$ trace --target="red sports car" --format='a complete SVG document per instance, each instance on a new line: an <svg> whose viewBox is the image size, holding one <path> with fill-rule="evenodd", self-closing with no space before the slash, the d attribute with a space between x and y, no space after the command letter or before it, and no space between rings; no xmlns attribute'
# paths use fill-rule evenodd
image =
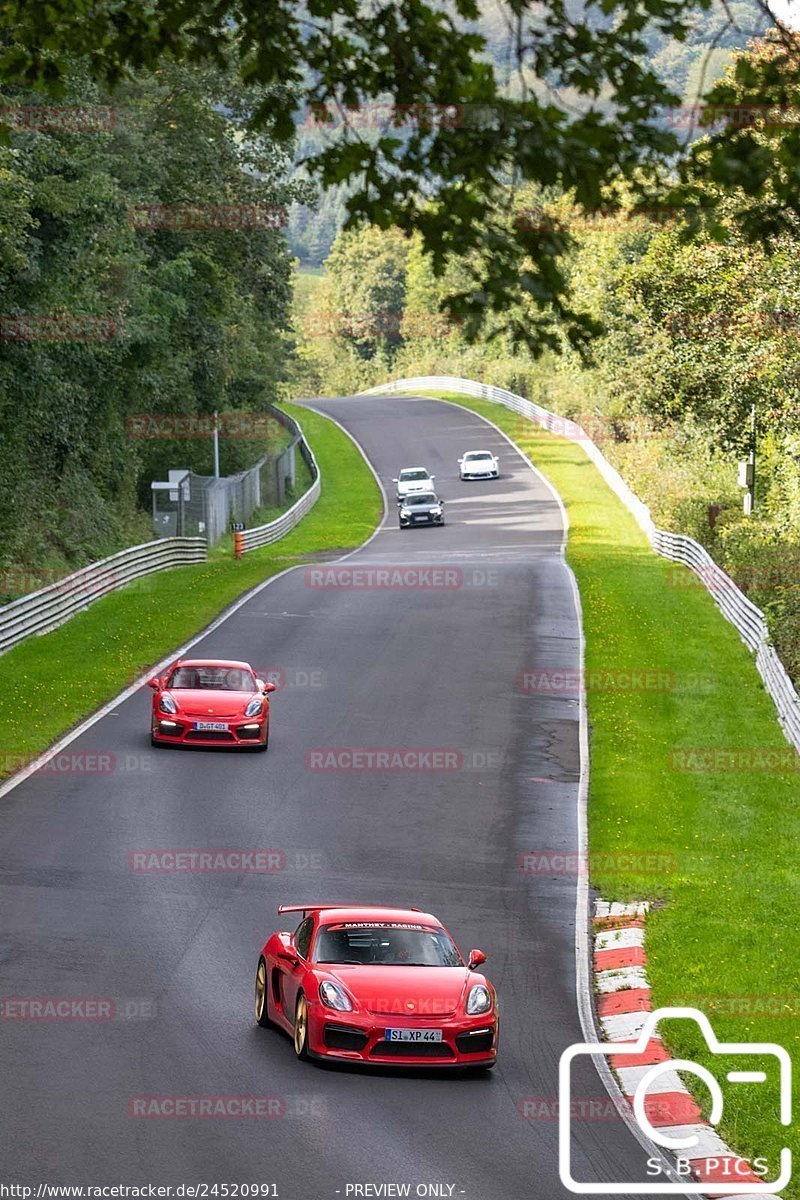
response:
<svg viewBox="0 0 800 1200"><path fill-rule="evenodd" d="M277 1026L292 1036L297 1057L356 1062L375 1065L491 1068L496 1062L499 1027L497 999L492 985L476 969L487 958L483 952L473 949L467 963L438 918L418 910L367 906L281 905L278 913L301 912L303 918L294 933L276 932L267 941L258 960L255 987L255 1015L259 1026Z"/></svg>
<svg viewBox="0 0 800 1200"><path fill-rule="evenodd" d="M151 740L153 745L207 745L221 747L239 746L261 751L267 751L269 738L269 705L268 694L276 690L276 684L258 679L248 662L213 660L178 660L161 676L148 681L154 692L152 707Z"/></svg>

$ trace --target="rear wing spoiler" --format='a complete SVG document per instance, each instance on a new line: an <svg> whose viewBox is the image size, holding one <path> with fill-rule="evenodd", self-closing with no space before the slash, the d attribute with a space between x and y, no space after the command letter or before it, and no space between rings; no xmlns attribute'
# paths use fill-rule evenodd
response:
<svg viewBox="0 0 800 1200"><path fill-rule="evenodd" d="M384 909L392 906L384 905L371 905L358 902L354 903L349 903L335 902L337 903L313 904L280 904L277 910L279 914L294 912L301 912L305 914L335 908L341 908ZM418 912L423 911L417 907L411 907L408 911Z"/></svg>

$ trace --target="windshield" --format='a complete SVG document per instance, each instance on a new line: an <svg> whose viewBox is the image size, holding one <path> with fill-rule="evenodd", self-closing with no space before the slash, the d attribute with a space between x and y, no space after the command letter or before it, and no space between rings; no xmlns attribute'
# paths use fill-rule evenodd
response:
<svg viewBox="0 0 800 1200"><path fill-rule="evenodd" d="M244 669L203 665L191 666L186 665L176 668L171 674L167 683L167 689L203 689L225 691L240 691L251 692L256 690L255 679L251 672Z"/></svg>
<svg viewBox="0 0 800 1200"><path fill-rule="evenodd" d="M465 455L465 460L469 461L473 461L490 459L492 456L490 452L470 452Z"/></svg>
<svg viewBox="0 0 800 1200"><path fill-rule="evenodd" d="M423 481L429 478L428 472L423 469L407 469L401 471L399 478L401 482L419 481Z"/></svg>
<svg viewBox="0 0 800 1200"><path fill-rule="evenodd" d="M406 498L405 503L408 506L435 504L438 502L436 496L431 493L420 493Z"/></svg>
<svg viewBox="0 0 800 1200"><path fill-rule="evenodd" d="M316 963L409 966L454 967L464 966L463 961L454 944L444 930L410 924L349 923L321 927L318 935L314 958Z"/></svg>

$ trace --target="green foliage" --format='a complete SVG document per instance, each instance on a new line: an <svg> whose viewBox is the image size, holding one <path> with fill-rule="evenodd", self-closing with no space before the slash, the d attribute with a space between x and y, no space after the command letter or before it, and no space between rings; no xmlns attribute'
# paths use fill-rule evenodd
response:
<svg viewBox="0 0 800 1200"><path fill-rule="evenodd" d="M304 167L319 185L347 189L348 221L420 234L438 278L452 260L466 266L466 284L447 298L449 311L463 319L465 334L475 337L488 314L507 326L514 342L527 344L535 354L561 344L554 325L561 322L568 346L583 347L597 331L596 322L570 302L564 263L569 237L528 229L501 213L510 179L565 191L587 208L600 204L605 188L621 180L643 195L671 186L675 160L691 163L681 180L687 195L701 176L729 189L742 186L758 203L753 214L741 216L750 239L782 224L782 212L800 212L795 173L800 132L782 127L766 145L746 129L724 128L701 155L689 153L661 115L683 100L690 63L669 61L660 75L656 58L671 43L686 44L698 62L706 47L741 45L741 31L732 18L760 11L757 5L716 5L710 0L609 0L577 8L567 0L508 0L483 24L476 0L455 0L445 8L419 0L378 0L367 7L352 0L319 0L303 8L282 0L202 0L188 7L184 0L130 0L122 6L109 0L53 0L44 6L9 0L0 17L0 34L13 30L16 41L0 43L0 79L61 94L73 55L84 57L93 76L114 86L132 70L175 62L209 62L234 71L255 90L236 116L289 142L293 138L298 105L317 104L344 116L389 97L399 110L367 139L355 128L313 147ZM800 80L796 55L785 53L753 62L737 80L751 104L778 103ZM732 86L721 81L711 94L725 104ZM768 190L781 199L780 213L770 208ZM487 37L499 38L496 56L487 48ZM512 32L497 36L503 20Z"/></svg>
<svg viewBox="0 0 800 1200"><path fill-rule="evenodd" d="M211 440L130 438L125 422L137 413L185 414L260 408L275 397L292 348L283 333L291 297L291 260L280 228L135 229L129 212L135 205L182 204L283 206L306 195L302 186L283 183L288 160L263 136L242 141L230 117L248 99L217 71L170 65L126 79L112 97L75 65L63 97L64 106L112 106L117 120L109 131L17 131L0 151L0 285L3 315L86 316L108 320L113 336L99 340L0 340L0 565L73 567L150 534L140 509L150 507L150 482L174 467L211 468ZM266 447L243 440L222 439L222 473L251 464ZM4 90L0 102L12 108L41 105L41 96L14 85Z"/></svg>

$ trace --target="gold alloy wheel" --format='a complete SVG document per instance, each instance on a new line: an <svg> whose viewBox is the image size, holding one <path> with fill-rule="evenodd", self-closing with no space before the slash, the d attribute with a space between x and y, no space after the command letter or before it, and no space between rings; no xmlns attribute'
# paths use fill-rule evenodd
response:
<svg viewBox="0 0 800 1200"><path fill-rule="evenodd" d="M305 998L302 994L297 1001L294 1026L294 1045L295 1051L298 1057L304 1057L306 1050L308 1020L307 1003Z"/></svg>
<svg viewBox="0 0 800 1200"><path fill-rule="evenodd" d="M267 985L266 976L266 966L263 958L259 960L255 984L255 1012L256 1020L260 1022L263 1018L266 1004L266 989Z"/></svg>

